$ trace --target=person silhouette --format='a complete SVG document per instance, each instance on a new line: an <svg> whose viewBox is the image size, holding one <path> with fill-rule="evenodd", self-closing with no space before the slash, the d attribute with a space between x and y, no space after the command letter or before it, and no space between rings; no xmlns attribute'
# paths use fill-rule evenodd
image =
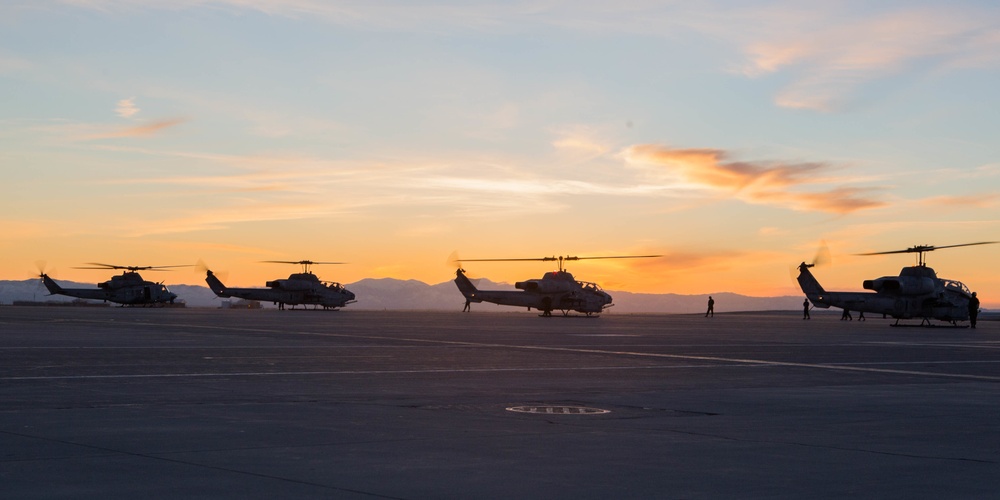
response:
<svg viewBox="0 0 1000 500"><path fill-rule="evenodd" d="M847 308L844 308L843 311L842 315L841 320L846 320L853 321L853 318Z"/></svg>
<svg viewBox="0 0 1000 500"><path fill-rule="evenodd" d="M858 320L861 321L866 321L866 319L864 315L864 311L863 310L859 312Z"/></svg>
<svg viewBox="0 0 1000 500"><path fill-rule="evenodd" d="M809 314L810 305L808 299L805 299L803 303L803 318L804 320L811 319L810 312Z"/></svg>
<svg viewBox="0 0 1000 500"><path fill-rule="evenodd" d="M972 292L968 305L969 316L970 324L971 328L975 329L978 315L979 311L980 301L977 297L977 292Z"/></svg>
<svg viewBox="0 0 1000 500"><path fill-rule="evenodd" d="M470 300L466 300L463 310L463 312L470 312L471 310L471 304Z"/></svg>
<svg viewBox="0 0 1000 500"><path fill-rule="evenodd" d="M708 302L707 311L705 315L705 317L709 317L710 315L714 318L714 303L715 303L714 299L710 296L709 295Z"/></svg>

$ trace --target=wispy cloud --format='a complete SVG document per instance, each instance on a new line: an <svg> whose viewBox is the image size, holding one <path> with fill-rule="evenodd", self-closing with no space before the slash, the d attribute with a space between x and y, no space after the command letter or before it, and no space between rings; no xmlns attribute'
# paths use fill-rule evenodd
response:
<svg viewBox="0 0 1000 500"><path fill-rule="evenodd" d="M839 187L817 191L795 190L801 188L819 184L825 185L838 178L825 174L831 166L819 163L797 163L726 161L728 153L715 149L671 149L662 145L633 145L623 153L628 162L651 164L662 168L688 183L732 195L750 203L780 206L794 210L817 211L839 214L845 214L860 210L880 207L886 204L869 195L875 191L871 188Z"/></svg>
<svg viewBox="0 0 1000 500"><path fill-rule="evenodd" d="M1000 63L999 11L979 2L955 2L943 7L907 4L885 6L881 3L831 3L807 5L781 0L763 5L755 2L745 7L729 3L620 1L612 5L596 0L491 3L485 2L406 3L378 2L331 2L323 0L60 0L64 3L108 12L130 8L175 9L210 8L260 12L270 16L298 19L306 18L356 29L432 33L490 32L515 33L530 29L555 29L589 33L626 33L666 39L683 34L700 34L725 43L738 52L738 71L751 77L781 72L786 83L773 99L781 107L833 111L852 102L865 85L908 71L926 72L944 68L965 67L996 68ZM266 133L282 133L279 128Z"/></svg>
<svg viewBox="0 0 1000 500"><path fill-rule="evenodd" d="M26 60L21 58L7 55L0 53L0 74L8 74L23 71L32 68L32 64Z"/></svg>
<svg viewBox="0 0 1000 500"><path fill-rule="evenodd" d="M590 127L580 126L573 126L556 132L556 138L551 145L561 154L577 161L587 161L607 154L613 150L604 138L608 135L595 130Z"/></svg>
<svg viewBox="0 0 1000 500"><path fill-rule="evenodd" d="M1000 37L997 26L997 12L976 7L900 7L879 13L876 3L871 8L844 12L829 8L816 12L794 9L788 12L763 11L755 16L758 24L772 29L757 29L755 35L738 41L748 61L741 71L751 77L786 71L791 81L775 96L775 104L785 107L832 111L846 105L865 84L909 70L925 71L952 66L997 67L1000 63Z"/></svg>
<svg viewBox="0 0 1000 500"><path fill-rule="evenodd" d="M573 180L518 179L494 179L450 177L435 177L424 180L420 185L429 188L438 188L486 193L499 193L522 196L543 195L651 195L669 190L670 186L642 185L634 185L618 186Z"/></svg>
<svg viewBox="0 0 1000 500"><path fill-rule="evenodd" d="M134 102L135 98L129 98L118 101L115 111L117 115L123 118L130 118L140 111L136 106Z"/></svg>
<svg viewBox="0 0 1000 500"><path fill-rule="evenodd" d="M9 218L0 218L0 225L4 228L0 236L0 248L7 246L12 246L25 239L42 237L53 233L53 221L45 220L29 220L23 219L17 220Z"/></svg>
<svg viewBox="0 0 1000 500"><path fill-rule="evenodd" d="M704 251L700 252L688 251L665 251L658 252L662 257L650 259L640 259L630 262L630 266L649 272L654 271L666 274L687 274L701 272L707 269L719 270L738 266L750 260L757 260L747 258L749 252L739 251Z"/></svg>
<svg viewBox="0 0 1000 500"><path fill-rule="evenodd" d="M152 235L182 233L209 230L225 229L235 224L249 222L298 220L329 216L337 212L334 208L327 205L314 203L306 204L291 204L281 205L273 203L260 203L255 201L239 206L229 206L218 208L202 208L189 214L158 221L154 224L145 223L132 225L133 229L127 236L136 237Z"/></svg>
<svg viewBox="0 0 1000 500"><path fill-rule="evenodd" d="M144 123L139 125L85 135L79 138L85 140L95 140L119 138L149 137L187 121L182 118L173 118Z"/></svg>
<svg viewBox="0 0 1000 500"><path fill-rule="evenodd" d="M964 208L981 209L991 209L1000 208L1000 194L992 193L981 193L959 196L938 196L925 199L921 201L921 204L929 206L955 208L960 209Z"/></svg>

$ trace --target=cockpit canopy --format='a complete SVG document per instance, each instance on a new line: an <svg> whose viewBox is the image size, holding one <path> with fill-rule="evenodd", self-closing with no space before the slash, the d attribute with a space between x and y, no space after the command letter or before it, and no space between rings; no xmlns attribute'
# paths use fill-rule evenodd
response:
<svg viewBox="0 0 1000 500"><path fill-rule="evenodd" d="M941 280L945 289L957 292L962 293L967 296L971 296L971 292L968 287L961 282L955 280L951 280L942 278Z"/></svg>

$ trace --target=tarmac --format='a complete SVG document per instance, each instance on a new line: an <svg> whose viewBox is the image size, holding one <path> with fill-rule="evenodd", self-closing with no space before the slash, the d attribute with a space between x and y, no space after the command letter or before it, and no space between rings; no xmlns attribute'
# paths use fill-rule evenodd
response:
<svg viewBox="0 0 1000 500"><path fill-rule="evenodd" d="M893 328L881 317L849 322L816 311L808 322L794 312L699 315L605 315L599 319L547 317L476 303L470 313L452 312L311 311L34 307L0 307L0 498L345 498L349 499L498 498L997 498L1000 483L1000 321L981 322L978 328Z"/></svg>

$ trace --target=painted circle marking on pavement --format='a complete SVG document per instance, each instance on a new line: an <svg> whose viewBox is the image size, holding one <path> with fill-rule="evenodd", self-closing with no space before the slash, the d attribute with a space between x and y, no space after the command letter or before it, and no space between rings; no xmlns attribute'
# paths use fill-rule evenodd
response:
<svg viewBox="0 0 1000 500"><path fill-rule="evenodd" d="M550 415L593 415L610 413L610 410L590 407L559 405L525 405L523 406L515 406L506 408L507 411L522 413Z"/></svg>

